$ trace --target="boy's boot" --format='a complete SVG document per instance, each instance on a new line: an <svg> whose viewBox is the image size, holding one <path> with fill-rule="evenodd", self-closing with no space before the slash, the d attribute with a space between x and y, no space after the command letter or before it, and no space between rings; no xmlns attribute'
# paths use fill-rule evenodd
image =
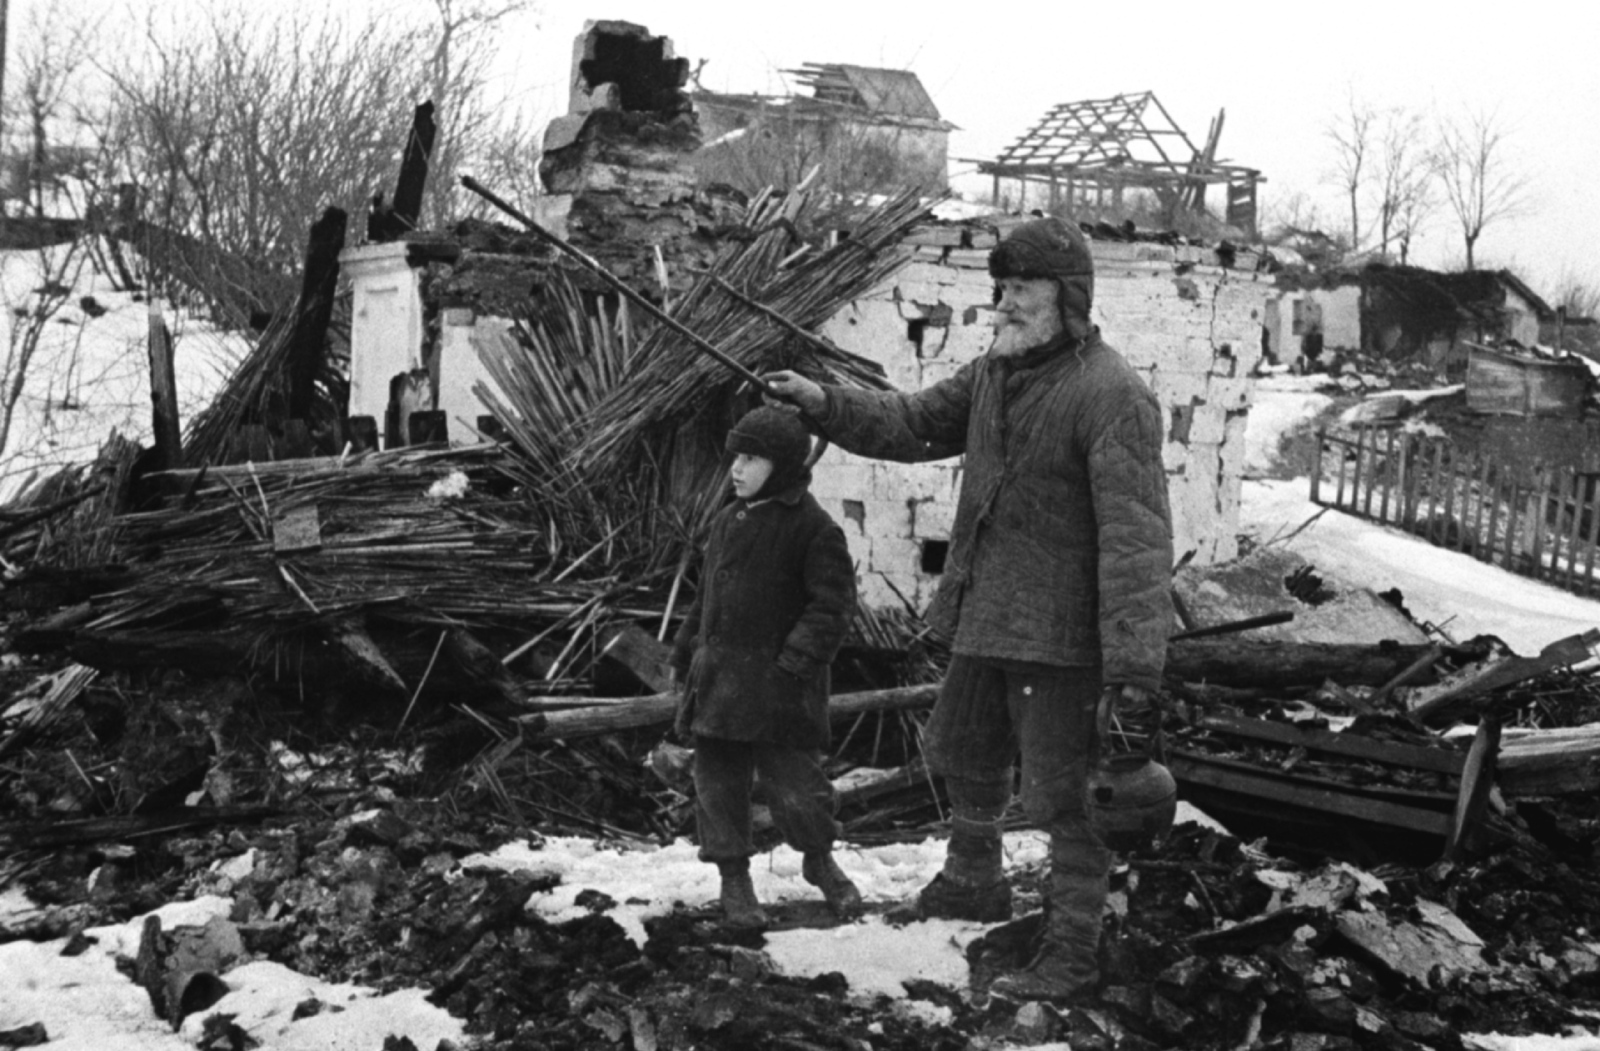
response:
<svg viewBox="0 0 1600 1051"><path fill-rule="evenodd" d="M1012 917L1011 888L1004 875L1002 861L1002 819L1010 799L1009 775L1003 782L975 782L947 777L946 785L952 806L952 830L942 871L918 894L917 913L923 918L963 919L979 922L1004 922Z"/></svg>
<svg viewBox="0 0 1600 1051"><path fill-rule="evenodd" d="M768 925L768 917L757 898L750 875L748 858L735 861L718 862L718 866L721 879L720 900L725 922L728 926L746 929L761 929Z"/></svg>
<svg viewBox="0 0 1600 1051"><path fill-rule="evenodd" d="M859 890L839 867L830 852L805 853L803 859L802 874L807 883L820 889L826 902L835 914L844 917L857 915L862 909L862 898Z"/></svg>
<svg viewBox="0 0 1600 1051"><path fill-rule="evenodd" d="M1098 842L1052 835L1049 892L1045 907L1043 946L1025 969L995 979L989 992L1012 1000L1043 1000L1061 1003L1080 1000L1094 991L1099 979L1097 954L1108 887L1109 853Z"/></svg>

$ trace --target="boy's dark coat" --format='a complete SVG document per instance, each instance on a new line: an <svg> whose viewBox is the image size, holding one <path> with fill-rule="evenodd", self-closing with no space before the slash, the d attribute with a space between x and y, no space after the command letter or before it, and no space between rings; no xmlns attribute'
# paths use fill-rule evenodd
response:
<svg viewBox="0 0 1600 1051"><path fill-rule="evenodd" d="M798 748L825 748L829 741L829 667L846 633L856 598L854 569L843 532L802 484L752 506L740 500L721 511L711 527L697 597L676 637L674 660L685 688L678 719L679 731L732 740L775 743Z"/></svg>

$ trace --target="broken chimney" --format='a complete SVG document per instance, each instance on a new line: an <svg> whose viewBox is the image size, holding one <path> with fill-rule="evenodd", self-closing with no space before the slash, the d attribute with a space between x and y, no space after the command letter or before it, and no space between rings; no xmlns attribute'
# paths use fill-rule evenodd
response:
<svg viewBox="0 0 1600 1051"><path fill-rule="evenodd" d="M692 160L702 141L686 86L689 62L674 56L670 39L651 35L646 27L622 21L590 21L575 41L568 113L551 121L545 133L539 176L548 194L539 201L538 221L587 252L642 293L660 301L692 283L685 267L708 265L718 245L714 230L736 220L743 202L699 190Z"/></svg>

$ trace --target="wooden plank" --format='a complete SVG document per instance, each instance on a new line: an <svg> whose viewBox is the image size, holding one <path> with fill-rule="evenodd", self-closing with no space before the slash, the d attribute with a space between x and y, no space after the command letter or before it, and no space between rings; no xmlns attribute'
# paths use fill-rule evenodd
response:
<svg viewBox="0 0 1600 1051"><path fill-rule="evenodd" d="M1586 632L1557 640L1549 644L1535 657L1514 656L1496 664L1490 673L1470 679L1456 688L1433 694L1411 709L1413 716L1422 722L1446 710L1455 702L1518 683L1553 670L1600 657L1600 629L1591 629Z"/></svg>
<svg viewBox="0 0 1600 1051"><path fill-rule="evenodd" d="M1345 485L1346 460L1344 448L1347 444L1342 438L1332 438L1335 445L1341 447L1337 450L1338 461L1337 485L1335 499L1333 505L1336 509L1342 509L1344 499Z"/></svg>
<svg viewBox="0 0 1600 1051"><path fill-rule="evenodd" d="M1293 784L1280 779L1221 769L1190 757L1173 754L1170 761L1171 771L1180 784L1180 796L1185 782L1210 788L1258 798L1277 804L1300 808L1317 815L1334 815L1445 837L1450 832L1450 816L1439 812L1336 791Z"/></svg>
<svg viewBox="0 0 1600 1051"><path fill-rule="evenodd" d="M1440 494L1443 454L1443 443L1435 440L1432 444L1432 453L1426 487L1429 498L1429 510L1425 524L1424 536L1431 542L1436 542L1435 535L1439 528Z"/></svg>
<svg viewBox="0 0 1600 1051"><path fill-rule="evenodd" d="M1568 528L1566 541L1567 567L1565 582L1566 589L1574 590L1581 537L1582 510L1582 495L1583 479L1576 470L1569 470L1569 485L1566 490L1568 497L1563 502L1563 513L1570 506L1572 522Z"/></svg>
<svg viewBox="0 0 1600 1051"><path fill-rule="evenodd" d="M1542 579L1551 576L1544 563L1545 545L1548 528L1548 517L1552 494L1556 484L1556 473L1545 469L1540 470L1541 479L1535 507L1531 522L1533 531L1532 571L1530 575L1535 579Z"/></svg>
<svg viewBox="0 0 1600 1051"><path fill-rule="evenodd" d="M1508 503L1508 509L1502 566L1509 570L1514 570L1516 563L1516 548L1519 531L1519 519L1521 515L1522 485L1514 476L1511 481Z"/></svg>
<svg viewBox="0 0 1600 1051"><path fill-rule="evenodd" d="M1586 594L1594 589L1594 570L1597 547L1600 547L1600 501L1595 498L1600 492L1600 479L1591 478L1585 486L1587 498L1583 505L1589 517L1590 524L1585 555L1585 583L1582 591Z"/></svg>
<svg viewBox="0 0 1600 1051"><path fill-rule="evenodd" d="M1352 480L1350 510L1353 514L1361 514L1362 490L1362 483L1365 472L1366 440L1368 428L1358 426L1356 430L1355 459Z"/></svg>
<svg viewBox="0 0 1600 1051"><path fill-rule="evenodd" d="M1465 458L1462 479L1462 501L1458 520L1460 525L1458 550L1466 554L1477 547L1478 523L1482 509L1482 475L1484 468L1485 458L1474 454Z"/></svg>
<svg viewBox="0 0 1600 1051"><path fill-rule="evenodd" d="M1428 747L1383 741L1325 730L1304 728L1266 720L1235 716L1207 714L1200 716L1196 723L1199 727L1238 736L1349 757L1457 776L1461 774L1465 760L1462 754L1447 747Z"/></svg>
<svg viewBox="0 0 1600 1051"><path fill-rule="evenodd" d="M1405 451L1402 455L1407 477L1402 491L1403 497L1402 525L1407 532L1415 532L1418 507L1417 489L1418 485L1418 476L1421 472L1420 461L1423 460L1421 439L1413 438L1408 436ZM1414 459L1411 454L1414 444L1420 454Z"/></svg>
<svg viewBox="0 0 1600 1051"><path fill-rule="evenodd" d="M152 405L152 431L157 470L171 470L183 467L183 453L175 373L173 340L159 307L152 303L148 307L148 356Z"/></svg>
<svg viewBox="0 0 1600 1051"><path fill-rule="evenodd" d="M1311 473L1311 488L1310 499L1315 504L1321 504L1321 488L1324 444L1328 441L1326 428L1318 428L1314 450L1314 458Z"/></svg>
<svg viewBox="0 0 1600 1051"><path fill-rule="evenodd" d="M1391 496L1396 484L1397 463L1395 458L1396 438L1396 428L1390 427L1387 431L1384 465L1385 469L1382 497L1378 519L1381 524L1388 521Z"/></svg>
<svg viewBox="0 0 1600 1051"><path fill-rule="evenodd" d="M1499 718L1486 717L1480 721L1463 770L1456 807L1452 815L1450 832L1443 855L1444 860L1455 860L1471 831L1481 821L1494 778L1495 758L1499 748L1501 725Z"/></svg>
<svg viewBox="0 0 1600 1051"><path fill-rule="evenodd" d="M1456 472L1456 452L1453 447L1448 450L1448 456L1441 461L1443 469L1443 484L1445 488L1445 499L1443 513L1439 520L1439 536L1435 542L1447 551L1450 546L1449 528L1455 520Z"/></svg>
<svg viewBox="0 0 1600 1051"><path fill-rule="evenodd" d="M1490 501L1489 519L1483 544L1478 553L1479 559L1493 565L1496 546L1497 530L1501 502L1500 497L1504 480L1504 470L1498 465L1493 465L1490 474L1492 481L1487 495Z"/></svg>

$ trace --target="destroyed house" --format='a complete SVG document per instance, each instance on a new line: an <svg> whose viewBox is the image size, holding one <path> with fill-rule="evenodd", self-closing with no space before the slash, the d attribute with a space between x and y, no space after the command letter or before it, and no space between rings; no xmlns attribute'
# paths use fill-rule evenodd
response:
<svg viewBox="0 0 1600 1051"><path fill-rule="evenodd" d="M1260 358L1263 317L1275 289L1255 252L1156 240L1108 240L1121 231L1103 231L1091 242L1097 269L1094 320L1151 385L1162 405L1167 438L1165 457L1179 554L1202 566L1233 557L1252 373ZM388 443L405 440L406 397L457 440L472 440L488 426L481 391L506 396L478 351L503 343L522 296L541 283L544 263L510 256L492 246L410 240L352 248L344 256L354 289L350 413L379 423ZM609 84L588 84L549 141L563 142L543 163L552 192L537 213L542 225L602 258L630 286L697 312L739 337L759 318L760 305L739 304L700 274L718 250L712 202L687 174L693 149L664 146L658 127L685 119L669 94L669 110L652 114L600 107L596 100L627 98ZM986 351L992 336L993 302L987 252L1019 218L998 216L963 223L915 222L915 210L894 245L882 245L883 267L812 324L849 375L877 370L866 382L911 391L936 383ZM875 608L926 608L944 565L960 474L959 459L912 465L868 462L832 448L816 466L814 490L849 535L865 601ZM678 445L658 463L668 475L707 477L720 453L720 432ZM642 28L596 22L577 43L575 69L591 69L604 40L623 33L638 46ZM731 391L738 379L713 368L706 381ZM762 335L768 354L785 353L781 332ZM910 82L889 78L866 81L884 90ZM474 275L511 274L514 280L472 279ZM702 401L702 414L730 411Z"/></svg>
<svg viewBox="0 0 1600 1051"><path fill-rule="evenodd" d="M736 148L753 136L776 140L780 148L818 164L826 160L855 169L863 178L919 187L926 193L944 189L947 183L948 135L955 126L943 118L915 72L832 63L806 63L801 69L786 71L811 90L812 94L775 96L697 91L692 96L707 152Z"/></svg>
<svg viewBox="0 0 1600 1051"><path fill-rule="evenodd" d="M1269 349L1281 362L1291 363L1306 353L1308 334L1317 333L1326 352L1357 351L1395 361L1416 360L1459 376L1466 371L1469 343L1490 344L1512 341L1528 346L1538 343L1541 323L1555 315L1547 303L1510 270L1481 270L1451 273L1412 267L1374 263L1360 269L1323 272L1285 271L1276 278L1281 294L1275 307L1269 308L1265 338Z"/></svg>

